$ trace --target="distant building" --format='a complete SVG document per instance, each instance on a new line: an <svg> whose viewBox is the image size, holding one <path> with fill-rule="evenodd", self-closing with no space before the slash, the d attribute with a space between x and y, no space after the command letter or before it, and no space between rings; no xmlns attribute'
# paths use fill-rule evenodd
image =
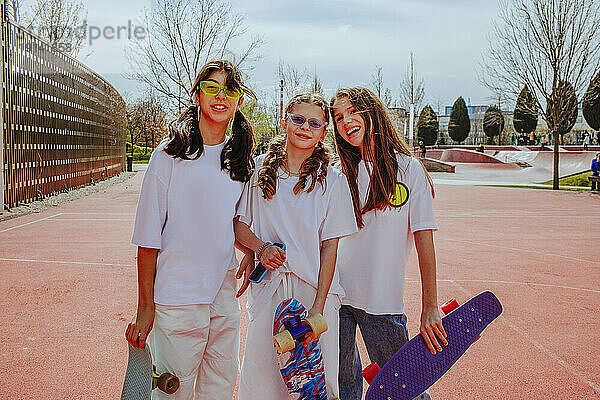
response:
<svg viewBox="0 0 600 400"><path fill-rule="evenodd" d="M409 114L407 110L403 108L399 107L389 107L388 110L393 123L399 135L403 137L406 143L409 143L410 141L408 137L409 133ZM416 130L416 123L418 119L418 115L416 115L414 124Z"/></svg>
<svg viewBox="0 0 600 400"><path fill-rule="evenodd" d="M483 130L483 118L485 113L489 106L485 105L477 105L475 106L467 106L468 111L471 122L471 130L467 139L460 144L474 145L485 144L488 139ZM593 131L583 117L580 103L577 120L571 132L564 136L564 144L582 144L584 133ZM448 125L452 106L445 106L445 115L439 116L439 137L442 141L438 140L438 144L457 144L448 136ZM510 144L510 136L515 132L513 124L513 110L509 111L503 111L505 122L505 127L501 137L501 144ZM546 123L541 116L539 116L535 134L544 135L548 133L548 128Z"/></svg>
<svg viewBox="0 0 600 400"><path fill-rule="evenodd" d="M466 140L461 143L462 144L476 145L484 143L486 138L483 128L483 117L489 106L485 105L468 105L467 108L470 120L471 120L471 129L469 135ZM438 116L439 120L439 138L441 138L443 143L448 144L457 144L448 136L448 125L452 106L445 106L445 115L441 116ZM442 144L439 139L437 143Z"/></svg>

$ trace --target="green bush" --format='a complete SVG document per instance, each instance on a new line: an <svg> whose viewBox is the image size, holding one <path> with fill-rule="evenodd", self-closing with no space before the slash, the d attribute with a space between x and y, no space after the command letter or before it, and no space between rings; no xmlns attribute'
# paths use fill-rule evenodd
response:
<svg viewBox="0 0 600 400"><path fill-rule="evenodd" d="M552 92L551 99L548 103L546 112L548 125L553 131L561 136L570 132L576 122L578 114L578 103L575 90L569 82L565 81L560 81L556 89L556 93ZM554 109L555 105L558 109L558 115L555 116ZM555 117L558 119L555 121Z"/></svg>
<svg viewBox="0 0 600 400"><path fill-rule="evenodd" d="M485 134L490 140L493 144L493 138L500 135L504 128L504 117L500 109L496 106L492 104L486 111L484 115L483 122L483 129Z"/></svg>
<svg viewBox="0 0 600 400"><path fill-rule="evenodd" d="M534 131L537 126L538 117L536 104L533 96L527 86L525 86L520 93L517 99L513 117L513 124L516 132L528 134Z"/></svg>
<svg viewBox="0 0 600 400"><path fill-rule="evenodd" d="M436 114L432 108L428 105L423 108L417 123L417 141L423 141L424 145L429 146L433 146L436 142L438 137L439 127L438 119Z"/></svg>
<svg viewBox="0 0 600 400"><path fill-rule="evenodd" d="M470 120L465 102L463 98L459 97L454 103L451 110L448 128L448 134L453 140L460 143L468 137L470 130Z"/></svg>
<svg viewBox="0 0 600 400"><path fill-rule="evenodd" d="M142 146L134 145L133 148L133 162L148 162L152 153L153 149L149 147L147 148ZM131 145L128 141L126 144L126 154L131 156Z"/></svg>
<svg viewBox="0 0 600 400"><path fill-rule="evenodd" d="M589 86L582 100L582 112L585 119L591 128L595 130L600 130L600 71L591 81Z"/></svg>

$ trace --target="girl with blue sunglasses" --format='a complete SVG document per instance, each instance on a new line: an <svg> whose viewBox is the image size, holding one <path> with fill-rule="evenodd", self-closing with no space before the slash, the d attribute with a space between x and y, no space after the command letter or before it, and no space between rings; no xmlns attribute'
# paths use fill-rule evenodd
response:
<svg viewBox="0 0 600 400"><path fill-rule="evenodd" d="M250 320L241 372L238 396L239 400L260 399L286 399L291 398L279 370L273 347L273 318L277 307L283 300L293 297L302 303L311 315L322 314L329 328L320 337L328 400L338 397L338 310L343 293L335 267L338 239L357 231L347 179L331 166L329 152L323 143L329 118L327 102L320 95L305 93L294 96L286 107L282 128L286 135L273 138L266 154L258 157L256 161L257 169L245 188L238 207L235 225L236 239L243 245L255 252L259 261L271 272L259 283L248 283L248 276L254 266L253 260L245 257L238 273L239 278L244 271L244 283L240 290L238 296L250 285L247 308ZM285 243L285 251L271 243ZM306 343L310 343L319 338L311 334Z"/></svg>

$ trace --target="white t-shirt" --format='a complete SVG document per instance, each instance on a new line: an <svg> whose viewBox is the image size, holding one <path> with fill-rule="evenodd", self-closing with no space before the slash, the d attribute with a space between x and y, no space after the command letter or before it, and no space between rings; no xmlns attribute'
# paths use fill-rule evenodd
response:
<svg viewBox="0 0 600 400"><path fill-rule="evenodd" d="M213 146L204 145L204 153L196 160L176 159L163 152L166 141L159 145L152 155L143 182L137 210L132 243L139 246L159 249L154 290L154 303L166 305L210 304L214 299L227 271L237 266L234 248L233 217L243 188L243 183L231 180L229 172L221 170L220 156L225 143Z"/></svg>
<svg viewBox="0 0 600 400"><path fill-rule="evenodd" d="M388 208L384 210L373 210L363 214L364 227L357 233L341 239L339 244L338 261L341 283L346 293L342 303L364 310L372 314L404 314L404 283L407 262L414 243L413 232L421 230L437 230L437 226L433 212L431 188L429 184L423 166L414 158L401 154L397 156L399 167L397 182L403 183L408 190L408 201L399 208ZM358 182L361 204L365 204L370 178L365 164L362 160L359 164Z"/></svg>
<svg viewBox="0 0 600 400"><path fill-rule="evenodd" d="M271 200L264 199L262 190L257 184L258 172L264 160L264 154L256 159L256 170L250 182L246 183L237 211L241 221L251 226L255 235L263 241L278 242L286 244L286 262L274 273L264 277L264 285L278 273L292 273L313 287L317 289L320 266L320 243L328 239L337 238L357 232L357 227L348 182L344 175L329 165L327 173L325 194L318 182L309 194L304 190L296 195L292 190L300 178L288 175L280 169L276 192ZM339 282L339 274L336 267L329 293L343 295L343 290ZM310 186L311 178L308 177L306 187ZM253 287L260 284L252 283Z"/></svg>

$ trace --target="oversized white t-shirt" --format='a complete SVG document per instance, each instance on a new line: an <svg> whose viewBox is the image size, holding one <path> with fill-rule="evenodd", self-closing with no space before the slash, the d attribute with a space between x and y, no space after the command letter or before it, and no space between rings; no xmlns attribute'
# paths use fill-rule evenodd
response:
<svg viewBox="0 0 600 400"><path fill-rule="evenodd" d="M213 301L228 270L237 267L234 248L233 218L243 187L243 183L231 180L229 173L221 169L220 156L225 143L213 146L204 145L204 153L196 160L175 159L164 152L165 141L159 145L152 155L143 182L137 210L132 243L139 246L159 249L154 290L154 303L165 305L209 304Z"/></svg>
<svg viewBox="0 0 600 400"><path fill-rule="evenodd" d="M397 157L399 165L397 182L405 186L397 185L399 191L408 196L405 204L400 207L391 207L384 210L371 210L363 215L364 226L358 233L342 238L339 243L337 266L340 271L340 281L346 293L342 303L361 309L373 314L404 314L404 290L406 265L414 243L413 232L421 230L437 230L437 226L432 207L432 193L423 166L414 158L399 153ZM361 205L365 204L370 178L365 162L359 162L358 183Z"/></svg>
<svg viewBox="0 0 600 400"><path fill-rule="evenodd" d="M292 273L316 289L318 285L318 276L320 268L320 245L322 241L347 235L358 232L347 178L336 169L329 166L327 172L327 183L325 193L318 182L309 194L304 190L296 195L292 190L300 178L294 176L290 176L280 169L276 192L271 200L263 199L263 191L257 184L258 172L264 162L264 154L256 159L256 170L250 182L246 183L237 211L241 221L251 226L255 235L263 241L278 242L286 244L286 261L282 267L268 274L260 284L251 283L251 295L256 294L260 286L275 289L281 274ZM329 293L343 296L343 290L339 282L339 274L336 267ZM306 187L310 186L311 178L308 177ZM268 298L273 293L266 293L262 293ZM250 307L254 305L253 299L249 299L252 303Z"/></svg>

